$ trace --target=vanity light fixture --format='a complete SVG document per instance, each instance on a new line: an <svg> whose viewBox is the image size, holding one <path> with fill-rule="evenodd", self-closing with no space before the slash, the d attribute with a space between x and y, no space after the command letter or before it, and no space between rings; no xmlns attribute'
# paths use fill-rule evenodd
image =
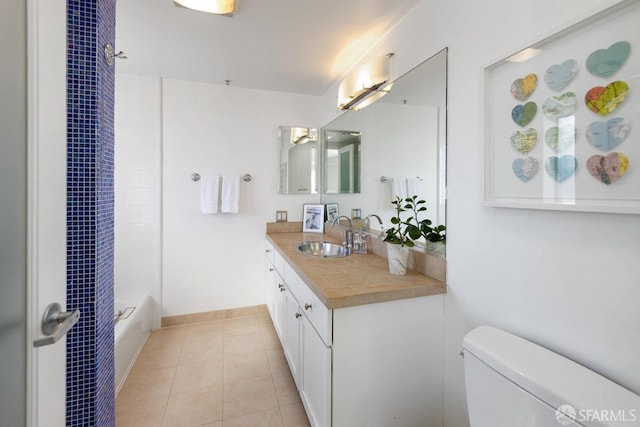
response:
<svg viewBox="0 0 640 427"><path fill-rule="evenodd" d="M364 64L359 67L347 75L340 85L338 92L338 108L342 110L347 110L351 109L356 111L365 107L371 104L389 92L393 84L389 82L391 75L391 58L394 53L389 53Z"/></svg>
<svg viewBox="0 0 640 427"><path fill-rule="evenodd" d="M318 130L314 128L305 128L295 127L291 129L291 137L290 142L295 145L298 144L303 144L312 141L318 141Z"/></svg>
<svg viewBox="0 0 640 427"><path fill-rule="evenodd" d="M173 0L175 5L181 7L203 12L222 15L230 17L232 16L235 8L235 0Z"/></svg>

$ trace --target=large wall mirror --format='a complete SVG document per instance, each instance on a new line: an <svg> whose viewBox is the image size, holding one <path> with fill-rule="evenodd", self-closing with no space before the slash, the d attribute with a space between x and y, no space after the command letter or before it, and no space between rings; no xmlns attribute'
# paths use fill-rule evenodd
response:
<svg viewBox="0 0 640 427"><path fill-rule="evenodd" d="M317 128L279 126L279 177L278 182L279 194L317 194L320 180L319 173L320 162L319 157L319 133Z"/></svg>
<svg viewBox="0 0 640 427"><path fill-rule="evenodd" d="M445 224L446 186L446 133L447 49L444 49L395 81L391 90L388 94L369 106L358 111L348 111L322 128L323 161L325 181L321 199L323 203L337 203L341 214L350 215L353 209L360 209L363 218L372 213L379 215L383 221L382 229L389 227L393 212L391 203L400 187L408 182L408 193L417 192L419 197L427 201L427 211L424 215L437 224ZM379 227L376 221L372 221L372 228Z"/></svg>

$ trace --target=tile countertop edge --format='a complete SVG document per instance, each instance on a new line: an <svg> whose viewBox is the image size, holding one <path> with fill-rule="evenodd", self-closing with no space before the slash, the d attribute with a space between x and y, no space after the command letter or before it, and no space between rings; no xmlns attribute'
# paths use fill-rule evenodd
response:
<svg viewBox="0 0 640 427"><path fill-rule="evenodd" d="M288 232L284 233L267 233L266 238L328 309L334 309L425 296L437 295L446 293L446 286L444 282L411 270L404 276L394 276L388 272L386 259L372 254L363 255L355 254L339 260L327 260L310 257L297 253L294 247L296 243L306 240L322 240L339 243L337 239L327 234L317 234L311 235L300 232ZM331 267L331 263L344 269L353 267L352 273L357 274L361 282L376 282L380 285L374 287L353 285L341 286L334 283L347 275L331 275L331 270L327 270L326 275L310 270L317 265L324 267ZM380 284L380 280L387 282Z"/></svg>

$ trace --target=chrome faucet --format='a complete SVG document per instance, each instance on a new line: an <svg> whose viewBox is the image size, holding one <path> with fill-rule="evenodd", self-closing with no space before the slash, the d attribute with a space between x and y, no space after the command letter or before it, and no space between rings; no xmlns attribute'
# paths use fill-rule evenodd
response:
<svg viewBox="0 0 640 427"><path fill-rule="evenodd" d="M346 218L349 223L349 229L345 230L344 231L344 238L343 245L349 248L353 248L353 227L351 219L346 216L342 215L335 218L331 223L332 228L334 224L342 218Z"/></svg>
<svg viewBox="0 0 640 427"><path fill-rule="evenodd" d="M374 214L369 214L365 219L364 228L364 232L368 234L373 234L369 231L370 229L370 218L372 217L376 218L381 226L383 226L383 223L381 219L378 215ZM381 231L378 237L382 237L383 231Z"/></svg>

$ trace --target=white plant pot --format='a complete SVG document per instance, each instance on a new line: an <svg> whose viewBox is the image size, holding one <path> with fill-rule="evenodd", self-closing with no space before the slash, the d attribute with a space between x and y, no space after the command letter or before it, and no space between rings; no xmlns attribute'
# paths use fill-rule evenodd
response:
<svg viewBox="0 0 640 427"><path fill-rule="evenodd" d="M439 254L443 254L444 256L445 250L445 245L442 241L434 242L426 241L425 246L425 250L438 253Z"/></svg>
<svg viewBox="0 0 640 427"><path fill-rule="evenodd" d="M387 243L387 251L389 270L390 273L396 275L404 275L406 274L408 258L409 254L409 247L396 244Z"/></svg>

